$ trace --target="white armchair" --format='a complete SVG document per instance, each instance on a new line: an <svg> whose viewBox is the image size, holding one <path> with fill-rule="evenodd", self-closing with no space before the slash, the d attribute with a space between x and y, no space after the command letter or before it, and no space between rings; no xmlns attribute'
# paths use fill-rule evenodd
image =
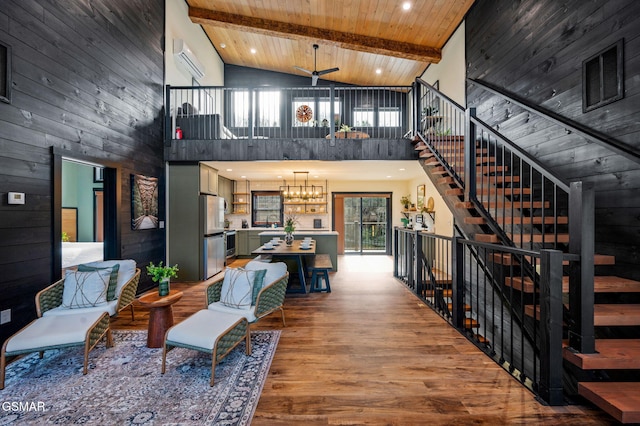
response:
<svg viewBox="0 0 640 426"><path fill-rule="evenodd" d="M114 316L124 309L130 307L132 319L134 319L134 309L132 304L136 295L141 270L137 268L134 260L127 260L114 260L88 263L78 267L78 271L67 271L65 278L36 293L36 309L38 317L96 312L97 311L108 312L110 316ZM106 272L109 276L109 284L112 288L108 289L104 295L104 303L101 295L96 294L103 290L104 284L99 282L100 289L96 292L95 300L85 305L76 302L78 296L69 303L69 299L83 292L87 294L89 298L93 299L89 294L94 289L89 289L92 280L104 278ZM93 277L91 271L97 272L99 276ZM112 272L116 263L118 266L117 270ZM65 280L67 280L67 288L65 291ZM84 283L86 289L81 288ZM73 283L74 288L70 288Z"/></svg>

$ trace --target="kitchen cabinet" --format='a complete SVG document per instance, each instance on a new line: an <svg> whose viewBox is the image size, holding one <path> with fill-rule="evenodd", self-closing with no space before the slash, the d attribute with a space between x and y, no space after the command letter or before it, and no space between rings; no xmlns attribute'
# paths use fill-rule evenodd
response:
<svg viewBox="0 0 640 426"><path fill-rule="evenodd" d="M262 228L260 229L239 229L236 231L237 257L252 257L252 251L255 250L261 246L260 233L264 232L266 228Z"/></svg>
<svg viewBox="0 0 640 426"><path fill-rule="evenodd" d="M200 193L212 195L218 195L218 171L215 169L204 164L199 164L200 178Z"/></svg>
<svg viewBox="0 0 640 426"><path fill-rule="evenodd" d="M222 176L218 176L218 196L224 198L225 202L225 214L229 214L233 212L233 181Z"/></svg>

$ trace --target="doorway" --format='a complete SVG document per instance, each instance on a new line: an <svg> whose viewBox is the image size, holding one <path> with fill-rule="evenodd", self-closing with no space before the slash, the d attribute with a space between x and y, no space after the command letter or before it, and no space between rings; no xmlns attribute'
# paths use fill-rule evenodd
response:
<svg viewBox="0 0 640 426"><path fill-rule="evenodd" d="M358 193L354 194L344 193L334 193L333 221L336 229L341 237L339 243L339 254L391 254L390 242L390 193Z"/></svg>
<svg viewBox="0 0 640 426"><path fill-rule="evenodd" d="M53 170L52 237L52 249L51 280L61 279L63 266L69 263L85 263L93 259L120 259L120 214L121 182L119 165L109 162L105 164L89 157L79 154L73 158L68 157L68 151L52 148L52 159ZM75 179L82 182L73 186L75 193L63 195L65 183L69 186L69 180ZM75 209L75 223L69 224L70 216L64 213ZM77 229L75 242L71 241L67 229ZM69 164L76 164L76 174L67 173ZM69 255L78 256L78 259L71 259ZM85 253L92 257L86 258ZM65 246L63 251L63 241Z"/></svg>

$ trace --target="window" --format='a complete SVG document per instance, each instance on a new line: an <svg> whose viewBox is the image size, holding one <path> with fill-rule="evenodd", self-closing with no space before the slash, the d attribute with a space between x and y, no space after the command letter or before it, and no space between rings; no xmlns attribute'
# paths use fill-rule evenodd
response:
<svg viewBox="0 0 640 426"><path fill-rule="evenodd" d="M231 103L232 119L231 123L232 127L247 127L249 122L249 91L232 91Z"/></svg>
<svg viewBox="0 0 640 426"><path fill-rule="evenodd" d="M380 108L378 112L378 127L400 127L400 111L398 107L388 107L386 108Z"/></svg>
<svg viewBox="0 0 640 426"><path fill-rule="evenodd" d="M602 106L623 98L623 40L620 40L614 45L597 54L583 62L583 112L587 112Z"/></svg>
<svg viewBox="0 0 640 426"><path fill-rule="evenodd" d="M354 122L353 126L358 127L372 127L374 122L374 110L369 108L354 108L353 115L353 120Z"/></svg>
<svg viewBox="0 0 640 426"><path fill-rule="evenodd" d="M313 97L297 97L293 100L292 107L292 119L293 127L311 127L315 125L321 127L328 127L337 120L339 119L341 108L341 103L338 99L333 102L334 112L334 119L331 118L331 102L330 98L320 98L316 101ZM296 119L296 111L301 105L306 105L312 108L313 114L313 119L306 122L301 122Z"/></svg>
<svg viewBox="0 0 640 426"><path fill-rule="evenodd" d="M11 99L11 50L10 46L0 43L0 101L10 103Z"/></svg>
<svg viewBox="0 0 640 426"><path fill-rule="evenodd" d="M280 91L260 91L258 94L258 127L280 127Z"/></svg>
<svg viewBox="0 0 640 426"><path fill-rule="evenodd" d="M318 125L322 126L326 119L326 127L329 127L333 122L335 125L336 117L339 120L341 109L341 102L337 100L333 102L334 112L334 119L331 118L331 103L330 98L321 98L318 102L318 111L316 120L318 121Z"/></svg>
<svg viewBox="0 0 640 426"><path fill-rule="evenodd" d="M277 226L281 226L282 222L282 205L281 193L278 191L252 191L252 226L269 226L275 223Z"/></svg>

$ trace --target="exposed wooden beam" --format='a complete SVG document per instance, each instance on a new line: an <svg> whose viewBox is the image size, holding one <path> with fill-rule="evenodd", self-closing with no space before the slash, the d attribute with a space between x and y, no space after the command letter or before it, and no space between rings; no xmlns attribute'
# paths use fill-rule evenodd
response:
<svg viewBox="0 0 640 426"><path fill-rule="evenodd" d="M315 27L270 20L194 7L189 7L189 16L192 22L203 25L209 25L234 29L293 39L309 38L315 41L322 40L330 44L346 49L431 63L438 63L441 58L441 49L437 48L350 33L329 30Z"/></svg>

